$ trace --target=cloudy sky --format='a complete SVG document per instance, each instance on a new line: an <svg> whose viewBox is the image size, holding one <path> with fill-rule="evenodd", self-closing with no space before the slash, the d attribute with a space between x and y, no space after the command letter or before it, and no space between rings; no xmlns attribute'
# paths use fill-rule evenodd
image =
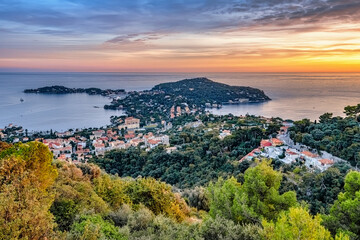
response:
<svg viewBox="0 0 360 240"><path fill-rule="evenodd" d="M7 71L184 71L295 72L360 71L360 1L354 0L203 0L38 0L0 0L0 71Z"/></svg>

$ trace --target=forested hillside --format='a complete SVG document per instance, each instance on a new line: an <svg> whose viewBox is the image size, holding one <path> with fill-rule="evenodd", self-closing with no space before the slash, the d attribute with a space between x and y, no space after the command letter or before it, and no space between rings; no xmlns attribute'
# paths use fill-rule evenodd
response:
<svg viewBox="0 0 360 240"><path fill-rule="evenodd" d="M231 135L222 140L218 136L218 131L206 131L202 128L195 129L189 128L177 133L173 134L171 140L174 145L182 145L175 151L169 154L164 147L160 147L148 152L140 148L130 148L125 150L113 151L107 152L104 157L95 158L94 162L111 174L117 174L122 177L129 176L133 177L142 176L152 177L156 178L181 188L205 185L212 180L216 180L219 176L227 177L232 175L240 179L242 174L248 168L249 164L248 162L239 163L239 159L258 146L261 139L265 137L266 133L259 128L243 129L238 129Z"/></svg>
<svg viewBox="0 0 360 240"><path fill-rule="evenodd" d="M206 78L196 78L192 79L187 79L175 82L165 83L160 84L155 86L152 90L158 90L163 91L168 94L181 95L198 103L203 103L203 104L207 102L212 103L236 102L242 99L247 99L252 102L261 102L270 100L270 98L261 90L255 88L238 86L232 86L225 84L212 81Z"/></svg>
<svg viewBox="0 0 360 240"><path fill-rule="evenodd" d="M347 172L344 183L344 189L332 206L329 214L310 215L306 202L297 201L296 192L281 189L284 173L274 170L269 160L256 161L245 171L241 182L232 177L220 178L202 187L189 189L181 195L173 191L170 185L151 178L122 178L104 173L96 165L88 164L75 165L63 162L53 162L51 154L46 146L36 141L25 144L0 144L0 219L0 239L214 239L350 239L357 239L359 232L360 173L353 171Z"/></svg>

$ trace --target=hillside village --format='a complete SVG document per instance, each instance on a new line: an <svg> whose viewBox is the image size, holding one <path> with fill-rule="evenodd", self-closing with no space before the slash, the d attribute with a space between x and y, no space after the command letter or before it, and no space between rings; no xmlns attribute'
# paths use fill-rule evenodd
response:
<svg viewBox="0 0 360 240"><path fill-rule="evenodd" d="M166 152L170 153L177 150L178 146L170 146L170 136L164 133L173 128L172 123L163 121L159 124L152 124L141 128L141 120L134 117L127 117L123 119L118 119L119 124L105 128L88 130L90 129L76 131L70 130L63 132L55 132L51 138L41 137L37 137L33 140L40 141L47 145L53 154L55 159L75 162L86 162L94 156L102 156L108 151L133 147L139 147L149 151L160 145L166 146ZM318 153L301 144L294 144L287 131L293 123L284 121L277 135L261 141L259 146L240 159L239 162L246 161L251 161L257 158L268 158L281 161L286 164L296 163L300 163L311 169L324 171L330 167L336 162L344 160L335 157L328 153L324 152ZM27 134L22 127L10 124L0 131L0 139L4 141L19 142L26 142L31 140L30 134ZM192 114L188 108L183 108L173 105L170 110L170 118L175 118L185 114ZM186 123L182 126L178 126L177 130L182 131L183 127L192 128L198 128L205 125L199 120ZM231 129L219 128L219 138L223 139L232 134L236 128L234 125ZM262 118L265 124L250 123L246 128L257 127L266 129L271 120L266 118ZM209 132L214 129L208 129Z"/></svg>
<svg viewBox="0 0 360 240"><path fill-rule="evenodd" d="M292 140L289 137L287 132L288 128L292 126L292 123L287 122L283 122L283 125L280 129L279 133L276 137L268 139L264 139L260 142L260 146L249 153L240 160L240 162L248 160L252 160L256 158L267 158L271 159L278 160L286 164L296 163L296 162L304 164L308 169L311 169L323 171L327 170L330 167L336 162L345 161L326 152L321 152L320 154L310 150L308 146L300 144L294 144Z"/></svg>
<svg viewBox="0 0 360 240"><path fill-rule="evenodd" d="M123 149L140 146L148 150L152 149L159 145L169 146L169 136L164 134L155 134L150 131L144 134L144 129L140 129L140 120L132 117L126 117L124 122L116 127L111 127L104 129L99 129L91 131L88 137L82 135L83 131L73 131L69 130L64 132L54 132L54 138L35 138L34 140L42 142L47 145L53 154L55 159L78 162L86 162L95 155L96 156L104 155L105 152L117 149ZM30 141L30 137L24 136L24 128L10 124L3 129L0 129L0 140L7 140L12 139L13 143ZM170 126L167 123L165 128Z"/></svg>

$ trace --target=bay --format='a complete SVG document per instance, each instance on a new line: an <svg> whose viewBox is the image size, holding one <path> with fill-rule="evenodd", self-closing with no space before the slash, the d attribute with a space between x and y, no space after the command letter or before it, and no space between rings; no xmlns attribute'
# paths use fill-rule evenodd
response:
<svg viewBox="0 0 360 240"><path fill-rule="evenodd" d="M29 130L66 130L71 128L100 127L110 123L110 115L123 115L122 111L103 110L103 105L108 104L110 99L100 96L91 96L84 94L50 95L34 94L23 94L24 89L55 85L84 88L92 87L116 89L122 88L127 91L151 89L154 85L165 82L169 82L196 77L207 77L212 80L232 85L256 87L263 90L273 100L265 103L255 104L227 105L220 109L211 109L210 111L216 114L224 114L231 113L235 115L255 114L270 117L279 117L296 120L304 118L317 119L323 112L331 112L335 115L344 116L343 108L348 105L354 105L360 103L360 73L0 73L0 128L10 123L20 125ZM20 102L21 97L25 102Z"/></svg>

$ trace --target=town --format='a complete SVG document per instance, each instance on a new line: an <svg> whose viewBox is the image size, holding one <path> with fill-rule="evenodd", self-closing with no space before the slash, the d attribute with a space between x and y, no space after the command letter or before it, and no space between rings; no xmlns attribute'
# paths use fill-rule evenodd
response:
<svg viewBox="0 0 360 240"><path fill-rule="evenodd" d="M289 164L299 162L303 164L309 169L324 171L331 167L336 162L341 162L346 161L334 156L329 153L322 151L319 153L310 150L308 146L301 144L296 144L289 138L288 128L294 125L290 122L283 122L283 126L281 127L279 132L277 136L273 138L261 140L259 147L254 149L240 160L240 162L247 160L252 160L256 158L266 158L280 161L286 164Z"/></svg>
<svg viewBox="0 0 360 240"><path fill-rule="evenodd" d="M42 142L47 145L53 154L55 159L77 162L86 162L93 156L101 156L107 151L118 149L125 149L132 146L135 147L140 146L148 150L152 149L161 144L165 146L169 146L169 136L164 134L154 135L150 130L145 133L145 129L140 129L140 120L132 117L126 117L124 122L116 127L111 127L103 129L97 129L89 132L89 129L76 131L70 130L63 132L48 133L54 138L35 137L33 140ZM0 129L0 139L4 141L9 141L11 138L13 143L30 141L31 137L27 132L26 134L23 128L12 124L7 125L4 129ZM167 124L165 128L171 126ZM90 134L85 134L86 131Z"/></svg>
<svg viewBox="0 0 360 240"><path fill-rule="evenodd" d="M173 125L171 121L167 122L163 120L158 124L151 124L141 127L141 120L134 117L117 117L112 119L113 125L106 127L97 129L93 128L88 129L76 130L71 129L64 132L60 132L30 133L19 126L11 124L0 130L0 140L15 143L33 140L42 142L47 145L53 154L55 159L77 163L88 162L91 158L104 156L106 152L113 150L126 149L133 147L139 147L148 151L153 149L160 145L166 147L166 152L170 153L176 150L179 146L170 144L171 132ZM290 139L288 129L294 124L290 121L282 121L276 120L281 126L279 131L272 135L267 139L262 139L259 146L241 158L238 162L247 161L251 161L258 158L267 158L280 161L286 164L297 163L301 163L309 169L324 171L335 163L343 160L323 151L319 152L315 151L304 145L298 143L296 144ZM238 128L248 128L257 127L265 131L269 125L273 123L274 119L258 117L262 122L260 123L255 119L250 120L245 116L239 116L238 120L243 119L249 122L238 127L235 123L230 127L224 127L224 124L214 128L206 129L207 131L218 130L218 138L223 139L230 135ZM175 126L176 131L181 131L184 127L191 128L196 128L203 127L203 123L199 118L200 115L193 111L190 111L187 106L183 107L173 105L170 109L169 117L174 120L179 117L183 116L187 121L182 125ZM209 111L205 114L209 115Z"/></svg>

